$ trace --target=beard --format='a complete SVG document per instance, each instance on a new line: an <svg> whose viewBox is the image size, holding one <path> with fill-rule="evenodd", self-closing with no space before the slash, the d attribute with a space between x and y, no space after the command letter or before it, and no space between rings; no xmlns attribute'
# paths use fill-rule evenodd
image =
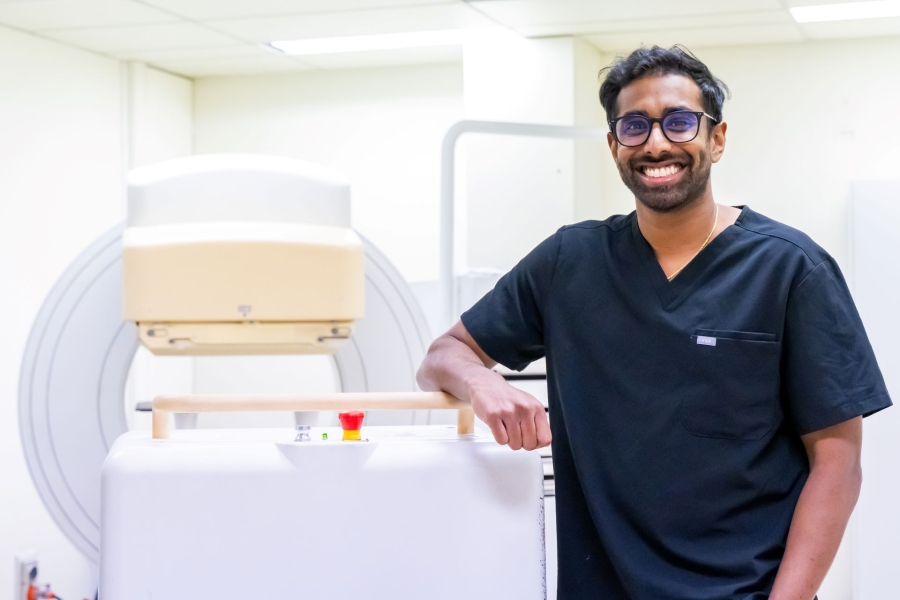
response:
<svg viewBox="0 0 900 600"><path fill-rule="evenodd" d="M683 163L683 174L680 181L676 184L660 186L647 186L642 179L636 163L640 162L645 166L651 162L645 158L639 159L635 157L624 164L616 160L617 167L623 182L639 201L648 208L657 212L671 212L689 205L702 196L708 186L711 170L711 162L708 150L703 147L696 162L691 155L686 153L682 156L666 153L656 158L655 162L677 159Z"/></svg>

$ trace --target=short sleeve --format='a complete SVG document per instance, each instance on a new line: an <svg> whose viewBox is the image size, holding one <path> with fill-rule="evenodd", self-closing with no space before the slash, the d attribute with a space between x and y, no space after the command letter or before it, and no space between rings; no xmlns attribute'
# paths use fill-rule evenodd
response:
<svg viewBox="0 0 900 600"><path fill-rule="evenodd" d="M554 235L542 242L510 271L499 280L493 290L489 292L461 317L463 324L483 351L494 360L510 369L521 370L530 363L544 356L544 306L548 295L560 249L561 230Z"/></svg>
<svg viewBox="0 0 900 600"><path fill-rule="evenodd" d="M788 302L783 343L782 382L787 410L801 436L860 416L867 416L892 405L871 346L845 281L837 265L829 258L814 268L793 291Z"/></svg>

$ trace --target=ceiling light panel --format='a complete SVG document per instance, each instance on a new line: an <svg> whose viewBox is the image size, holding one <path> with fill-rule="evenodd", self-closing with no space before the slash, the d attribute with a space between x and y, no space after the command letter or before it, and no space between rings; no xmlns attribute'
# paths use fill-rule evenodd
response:
<svg viewBox="0 0 900 600"><path fill-rule="evenodd" d="M692 50L708 47L730 46L796 42L802 41L802 37L798 29L790 24L770 24L763 25L689 29L648 32L613 33L584 36L586 40L602 51L609 52L629 51L643 45L658 45L666 47L676 44L682 44Z"/></svg>
<svg viewBox="0 0 900 600"><path fill-rule="evenodd" d="M795 20L799 23L806 23L839 21L873 19L891 17L900 17L900 0L880 0L859 2L823 4L791 7L790 11Z"/></svg>
<svg viewBox="0 0 900 600"><path fill-rule="evenodd" d="M516 28L519 33L528 37L538 37L614 33L666 31L674 31L735 26L768 25L777 24L794 26L794 20L783 10L774 11L756 11L748 13L729 13L716 15L684 16L627 20L595 21L586 21L546 25L521 26Z"/></svg>
<svg viewBox="0 0 900 600"><path fill-rule="evenodd" d="M236 42L233 38L215 32L201 26L189 23L174 23L161 25L148 25L120 27L72 29L46 32L43 36L115 56L119 53L130 53L144 51L221 46Z"/></svg>
<svg viewBox="0 0 900 600"><path fill-rule="evenodd" d="M197 20L205 20L299 14L321 13L442 4L455 4L460 0L225 0L141 0L148 4L162 8L185 17Z"/></svg>
<svg viewBox="0 0 900 600"><path fill-rule="evenodd" d="M449 63L461 63L463 59L462 46L443 46L422 48L412 52L405 50L385 50L360 53L349 53L309 56L302 56L303 60L319 68L330 69L376 68L383 67Z"/></svg>
<svg viewBox="0 0 900 600"><path fill-rule="evenodd" d="M137 3L119 0L45 0L24 2L0 2L0 23L30 31L41 31L54 29L162 23L179 21L177 17Z"/></svg>
<svg viewBox="0 0 900 600"><path fill-rule="evenodd" d="M276 41L269 43L273 48L288 55L314 55L363 52L387 50L402 50L459 45L463 45L468 30L458 29L441 31L423 31L373 35Z"/></svg>
<svg viewBox="0 0 900 600"><path fill-rule="evenodd" d="M887 18L825 22L798 24L796 25L809 39L816 40L887 37L900 35L900 17Z"/></svg>
<svg viewBox="0 0 900 600"><path fill-rule="evenodd" d="M659 18L679 16L702 15L769 10L784 10L779 0L700 0L682 0L675 2L668 0L639 0L628 2L615 2L592 0L471 0L469 4L505 25L512 27L593 21Z"/></svg>
<svg viewBox="0 0 900 600"><path fill-rule="evenodd" d="M276 40L341 37L409 32L438 31L453 29L461 29L495 27L496 23L458 2L454 4L321 14L288 16L234 20L208 21L209 26L243 39L264 43Z"/></svg>

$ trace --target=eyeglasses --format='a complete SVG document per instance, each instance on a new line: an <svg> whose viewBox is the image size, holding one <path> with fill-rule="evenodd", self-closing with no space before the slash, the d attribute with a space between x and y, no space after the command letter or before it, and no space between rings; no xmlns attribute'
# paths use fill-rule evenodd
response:
<svg viewBox="0 0 900 600"><path fill-rule="evenodd" d="M719 122L715 118L703 112L681 111L674 111L661 118L652 118L641 115L626 115L615 119L609 122L611 130L617 142L623 146L630 147L640 146L648 140L654 123L659 123L664 136L672 143L684 143L689 142L696 138L699 133L702 117L705 116L713 122Z"/></svg>

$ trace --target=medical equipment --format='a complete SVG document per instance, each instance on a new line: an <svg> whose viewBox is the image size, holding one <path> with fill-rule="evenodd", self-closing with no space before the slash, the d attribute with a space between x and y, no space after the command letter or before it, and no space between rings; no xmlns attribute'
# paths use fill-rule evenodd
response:
<svg viewBox="0 0 900 600"><path fill-rule="evenodd" d="M351 336L353 321L364 316L364 263L362 242L350 226L350 186L340 176L321 167L284 159L226 155L196 157L156 164L133 171L129 178L128 221L122 237L123 317L138 324L142 343L155 354L218 354L331 353Z"/></svg>
<svg viewBox="0 0 900 600"><path fill-rule="evenodd" d="M101 555L101 599L129 600L139 594L176 600L204 597L254 598L269 597L439 599L544 598L543 479L539 456L497 445L488 433L473 433L471 407L441 393L339 394L318 397L272 398L200 397L155 399L153 437L133 431L117 440L103 468L103 499ZM360 427L362 412L347 411L342 429L311 427L307 441L296 441L292 430L169 430L170 413L215 410L314 410L416 408L459 408L458 426Z"/></svg>
<svg viewBox="0 0 900 600"><path fill-rule="evenodd" d="M130 185L129 229L144 229L135 237L120 225L102 236L77 257L50 292L35 321L23 358L19 390L19 420L25 458L38 492L48 511L73 544L95 562L99 560L100 469L114 441L127 431L124 398L126 379L142 333L151 349L160 339L165 347L188 353L297 351L300 345L317 345L332 351L342 391L416 391L415 372L432 338L424 317L405 281L387 259L366 239L359 237L364 263L364 312L355 285L349 216L348 186L340 176L321 168L286 159L237 155L191 157L137 171ZM196 251L193 274L207 276L198 262L201 248L190 248L187 237L177 237L191 229L211 241L230 239L248 252L283 251L299 227L308 225L309 239L329 246L336 263L348 265L349 276L325 272L319 284L337 281L348 294L340 302L328 303L335 313L315 312L315 306L305 306L313 320L305 321L289 307L266 304L265 299L245 301L236 287L218 287L223 301L208 318L188 311L192 299L179 296L164 268L166 244L180 243L189 253ZM159 314L149 313L134 296L123 303L123 257L134 249L137 253L125 259L148 263L150 276L138 274L131 289L145 291L158 275L166 293L178 301ZM416 413L408 412L383 418L380 422L412 423ZM295 290L293 281L268 280L269 289ZM253 292L253 273L245 273L243 291ZM225 253L235 261L253 258L245 253ZM232 274L229 262L210 262ZM138 323L123 318L123 307L131 313ZM294 246L294 257L305 250ZM204 290L194 287L197 299Z"/></svg>

